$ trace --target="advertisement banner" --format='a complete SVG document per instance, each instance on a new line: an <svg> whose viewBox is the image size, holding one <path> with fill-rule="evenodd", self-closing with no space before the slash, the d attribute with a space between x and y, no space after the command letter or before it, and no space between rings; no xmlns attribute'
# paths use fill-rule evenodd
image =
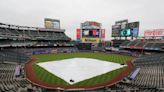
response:
<svg viewBox="0 0 164 92"><path fill-rule="evenodd" d="M100 29L101 28L101 24L97 22L91 21L87 21L83 23L81 23L81 28L84 29Z"/></svg>
<svg viewBox="0 0 164 92"><path fill-rule="evenodd" d="M82 42L85 43L100 43L100 38L82 38Z"/></svg>
<svg viewBox="0 0 164 92"><path fill-rule="evenodd" d="M97 32L97 30L92 30L93 34L93 36L96 36Z"/></svg>
<svg viewBox="0 0 164 92"><path fill-rule="evenodd" d="M101 38L105 38L105 29L102 29L101 32Z"/></svg>
<svg viewBox="0 0 164 92"><path fill-rule="evenodd" d="M164 29L155 29L151 30L147 30L144 32L144 36L164 36Z"/></svg>
<svg viewBox="0 0 164 92"><path fill-rule="evenodd" d="M124 20L116 21L115 24L118 25L127 24L128 22L128 20L126 19Z"/></svg>
<svg viewBox="0 0 164 92"><path fill-rule="evenodd" d="M80 29L77 29L77 36L76 34L77 39L80 39L81 35L81 33Z"/></svg>

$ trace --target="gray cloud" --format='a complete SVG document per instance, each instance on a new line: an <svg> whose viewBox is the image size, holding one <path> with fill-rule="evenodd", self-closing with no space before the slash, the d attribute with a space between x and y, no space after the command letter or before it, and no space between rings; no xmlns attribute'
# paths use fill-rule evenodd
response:
<svg viewBox="0 0 164 92"><path fill-rule="evenodd" d="M140 34L142 37L144 29L160 28L164 28L164 12L162 9L164 8L163 4L164 0L1 0L0 7L0 22L8 23L13 24L29 26L33 26L44 27L44 18L49 17L47 18L51 18L60 19L62 28L66 29L66 34L74 39L76 38L76 28L80 28L80 23L85 21L88 20L92 20L96 21L101 22L103 26L106 30L106 40L109 40L111 37L111 25L113 25L115 21L125 19L129 19L129 21L140 21Z"/></svg>

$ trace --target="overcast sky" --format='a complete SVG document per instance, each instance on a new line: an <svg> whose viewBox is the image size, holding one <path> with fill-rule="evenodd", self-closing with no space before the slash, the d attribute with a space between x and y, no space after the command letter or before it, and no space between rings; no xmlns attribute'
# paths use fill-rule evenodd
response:
<svg viewBox="0 0 164 92"><path fill-rule="evenodd" d="M44 18L49 18L60 19L61 23L61 28L66 29L66 34L73 39L77 38L76 37L76 28L79 28L81 23L87 20L96 21L102 23L102 27L106 29L106 40L109 40L111 37L111 27L115 22L119 20L128 19L130 23L131 22L136 21L140 21L140 34L138 35L142 36L145 29L162 28L164 28L164 0L1 0L0 3L0 22L25 26L40 27L44 27Z"/></svg>

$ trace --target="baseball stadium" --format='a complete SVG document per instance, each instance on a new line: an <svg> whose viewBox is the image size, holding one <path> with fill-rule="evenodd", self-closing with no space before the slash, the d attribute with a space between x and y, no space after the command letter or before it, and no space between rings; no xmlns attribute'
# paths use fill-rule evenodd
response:
<svg viewBox="0 0 164 92"><path fill-rule="evenodd" d="M49 17L43 17L44 21L44 27L40 27L25 26L26 24L19 25L17 22L14 23L14 19L12 20L13 22L5 21L0 18L0 92L164 92L164 28L148 28L142 31L144 23L139 20L131 21L127 19L117 20L113 21L112 20L113 24L109 25L110 30L103 27L104 21L95 20L89 19L91 20L84 20L80 22L72 20L78 22L78 26L71 31L75 34L75 40L65 28L66 28L65 24L62 24L61 21L67 23L69 18L63 20L61 15L61 19L56 18L56 19ZM68 24L69 28L75 24ZM32 16L34 13L31 15L24 13L24 15ZM21 19L16 21L27 21ZM58 7L56 10L60 10ZM106 18L105 14L103 18ZM26 22L30 21L34 20L32 19ZM35 22L33 22L34 26L35 26ZM106 36L110 34L110 37ZM68 15L70 18L72 17ZM157 23L156 21L153 22Z"/></svg>
<svg viewBox="0 0 164 92"><path fill-rule="evenodd" d="M81 28L76 30L77 36L77 41L70 40L72 39L66 35L64 29L59 29L53 28L55 23L60 25L60 20L57 20L45 18L45 28L32 27L28 27L8 24L0 23L0 40L1 44L0 45L1 49L0 53L1 79L0 90L3 92L17 92L18 90L22 92L26 91L31 92L54 92L59 91L70 92L74 91L83 92L102 92L106 91L111 92L116 91L120 92L125 91L129 91L140 92L145 91L162 92L163 84L163 68L164 54L162 53L164 48L163 35L164 31L163 29L145 30L145 36L137 39L137 34L139 27L139 22L134 22L128 23L127 20L116 21L115 25L112 26L112 35L115 39L108 42L104 40L105 34L105 30L100 26L103 24L93 21L86 21L83 23L81 23ZM125 24L126 23L126 28L122 29L121 26ZM154 39L150 38L154 36ZM129 38L134 40L128 40Z"/></svg>

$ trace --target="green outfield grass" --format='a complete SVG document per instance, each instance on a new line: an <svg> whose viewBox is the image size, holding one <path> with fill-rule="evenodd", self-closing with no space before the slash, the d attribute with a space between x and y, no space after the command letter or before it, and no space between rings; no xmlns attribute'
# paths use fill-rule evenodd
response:
<svg viewBox="0 0 164 92"><path fill-rule="evenodd" d="M33 64L33 69L37 76L37 78L47 83L52 84L58 85L61 86L75 86L73 87L86 86L93 85L106 82L109 81L116 76L125 69L125 67L123 68L118 69L107 73L102 75L97 76L93 78L82 81L73 85L68 84L68 83L56 76L55 76L52 74L46 71L46 70L35 64ZM41 62L45 62L50 61L59 60L71 58L92 58L101 60L105 60L106 61L120 63L120 64L125 63L126 65L126 61L133 59L133 57L127 56L118 55L112 54L96 53L86 52L80 52L78 53L69 53L53 54L45 54L37 55L33 56L37 59L37 63Z"/></svg>

